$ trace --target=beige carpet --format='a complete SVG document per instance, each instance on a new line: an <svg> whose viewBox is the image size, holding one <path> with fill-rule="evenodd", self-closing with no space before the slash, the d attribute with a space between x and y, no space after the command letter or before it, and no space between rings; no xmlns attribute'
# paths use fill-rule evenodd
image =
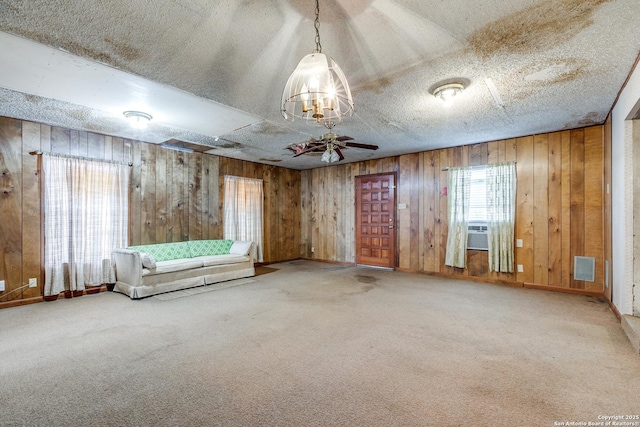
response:
<svg viewBox="0 0 640 427"><path fill-rule="evenodd" d="M599 417L640 414L640 356L634 353L620 326L606 304L594 298L394 272L298 261L269 266L279 270L257 276L239 285L167 299L153 297L135 301L115 292L0 310L0 426L521 426L554 426L563 423L600 421Z"/></svg>

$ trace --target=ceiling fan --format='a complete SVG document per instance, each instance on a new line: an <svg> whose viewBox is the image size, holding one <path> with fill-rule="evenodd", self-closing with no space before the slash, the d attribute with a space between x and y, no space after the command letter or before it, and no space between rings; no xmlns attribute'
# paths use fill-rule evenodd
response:
<svg viewBox="0 0 640 427"><path fill-rule="evenodd" d="M322 160L328 163L340 161L344 159L343 150L349 148L356 148L372 150L376 150L380 147L376 145L353 142L354 138L347 136L341 136L332 132L328 132L319 139L313 138L304 142L292 144L286 147L288 149L294 152L294 158L304 154L313 155L322 154Z"/></svg>

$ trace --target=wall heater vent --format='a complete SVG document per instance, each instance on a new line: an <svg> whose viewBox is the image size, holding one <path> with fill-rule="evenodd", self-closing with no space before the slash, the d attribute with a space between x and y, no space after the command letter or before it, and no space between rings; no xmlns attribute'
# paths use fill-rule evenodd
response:
<svg viewBox="0 0 640 427"><path fill-rule="evenodd" d="M595 257L590 257L574 256L574 280L579 280L593 282L595 281Z"/></svg>

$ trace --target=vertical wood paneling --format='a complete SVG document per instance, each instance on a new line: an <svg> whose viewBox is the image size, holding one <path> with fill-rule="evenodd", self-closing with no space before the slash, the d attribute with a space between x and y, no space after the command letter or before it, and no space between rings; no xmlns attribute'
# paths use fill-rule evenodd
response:
<svg viewBox="0 0 640 427"><path fill-rule="evenodd" d="M22 239L23 218L22 203L22 137L21 121L0 117L0 218L3 218L0 222L0 279L5 280L5 291L0 293L0 301L6 301L3 297L21 286L23 279L22 270L23 266Z"/></svg>
<svg viewBox="0 0 640 427"><path fill-rule="evenodd" d="M410 155L400 156L400 171L397 186L398 203L407 205L407 208L398 210L398 222L396 234L398 240L399 258L399 267L405 269L411 269L411 263L410 253L411 247L411 210L414 207L411 205L412 169L411 165L412 159Z"/></svg>
<svg viewBox="0 0 640 427"><path fill-rule="evenodd" d="M140 148L140 216L140 240L141 244L157 243L156 230L156 145L147 144L139 144Z"/></svg>
<svg viewBox="0 0 640 427"><path fill-rule="evenodd" d="M585 188L585 202L584 206L585 228L584 257L595 257L595 282L585 282L585 289L590 290L601 290L604 283L604 256L603 245L604 241L603 226L603 186L604 156L602 127L593 127L584 129L584 145L585 149L584 166Z"/></svg>
<svg viewBox="0 0 640 427"><path fill-rule="evenodd" d="M70 155L70 130L62 128L56 127L52 127L51 132L51 146L50 151L53 153Z"/></svg>
<svg viewBox="0 0 640 427"><path fill-rule="evenodd" d="M223 238L223 231L220 226L221 222L220 215L220 207L223 203L222 196L220 193L220 182L222 179L219 168L219 162L220 158L216 156L206 156L208 161L209 175L208 184L209 188L208 192L209 196L208 201L208 230L209 228L208 237L210 239L219 239Z"/></svg>
<svg viewBox="0 0 640 427"><path fill-rule="evenodd" d="M317 253L313 251L320 241L319 234L319 203L320 201L318 197L319 189L319 174L322 169L313 169L311 172L311 180L312 184L310 187L311 213L309 219L311 223L310 228L311 235L310 250L312 259L317 259L318 257Z"/></svg>
<svg viewBox="0 0 640 427"><path fill-rule="evenodd" d="M584 205L585 199L584 195L585 191L584 168L585 151L584 142L584 129L571 130L571 185L570 208L570 220L571 236L570 241L571 247L570 252L570 265L573 267L574 256L584 256L585 240L585 214ZM571 273L572 278L571 283L572 288L584 289L585 285L583 281L574 280L572 268Z"/></svg>
<svg viewBox="0 0 640 427"><path fill-rule="evenodd" d="M138 245L142 243L142 214L141 216L142 206L141 194L142 190L141 186L142 174L136 172L142 169L141 151L142 147L139 143L132 146L132 155L133 171L132 178L130 182L129 203L129 245Z"/></svg>
<svg viewBox="0 0 640 427"><path fill-rule="evenodd" d="M22 229L22 274L24 285L31 278L37 278L38 287L34 288L26 288L22 294L23 298L37 297L42 293L44 277L41 270L42 253L41 248L43 242L41 232L42 227L41 218L40 193L39 178L40 174L39 167L39 156L29 155L33 151L41 150L41 127L38 123L22 122L22 219L24 225Z"/></svg>
<svg viewBox="0 0 640 427"><path fill-rule="evenodd" d="M353 166L358 164L349 163L344 166L345 173L344 178L345 192L344 190L343 218L342 226L344 230L345 251L343 260L356 259L356 246L355 221L355 201L356 197L355 188L355 176Z"/></svg>
<svg viewBox="0 0 640 427"><path fill-rule="evenodd" d="M345 259L346 249L349 243L345 241L346 227L345 221L346 221L345 215L340 214L339 211L343 206L346 206L345 193L345 167L336 167L333 186L335 187L332 192L333 198L333 220L335 224L335 232L334 251L336 254L337 259Z"/></svg>
<svg viewBox="0 0 640 427"><path fill-rule="evenodd" d="M188 167L188 176L189 182L188 187L189 195L188 193L189 223L189 236L188 240L199 240L203 238L203 229L202 186L203 171L202 168L202 160L203 154L199 153L193 153L189 156Z"/></svg>
<svg viewBox="0 0 640 427"><path fill-rule="evenodd" d="M440 255L438 260L439 272L451 274L455 274L455 270L451 267L445 266L447 237L448 229L448 210L447 206L448 200L448 196L440 195L438 208L439 212L439 220L436 229L438 233L437 237ZM439 162L441 167L440 174L440 188L442 189L447 188L448 193L447 172L441 169L456 166L452 162L450 155L452 149L443 149L439 151Z"/></svg>
<svg viewBox="0 0 640 427"><path fill-rule="evenodd" d="M307 219L311 217L311 192L312 186L311 173L309 170L301 171L301 197L300 201L301 205L301 228L300 251L302 257L307 258L311 258L310 246L311 248L311 222Z"/></svg>
<svg viewBox="0 0 640 427"><path fill-rule="evenodd" d="M517 148L517 198L516 227L515 229L516 239L522 239L523 243L522 247L516 249L516 263L523 266L523 272L517 272L517 280L523 282L534 282L534 241L533 227L534 221L534 189L533 170L534 152L533 137L524 137L516 139Z"/></svg>
<svg viewBox="0 0 640 427"><path fill-rule="evenodd" d="M105 136L93 133L86 133L87 139L87 148L85 156L97 159L106 160L110 160L110 157L107 157L106 153L106 149ZM109 151L109 155L111 154Z"/></svg>
<svg viewBox="0 0 640 427"><path fill-rule="evenodd" d="M561 219L562 227L561 231L562 239L562 251L561 255L562 273L562 282L556 286L566 287L570 287L571 283L572 270L571 249L571 131L565 131L561 133L562 145L562 173L561 184L562 188L561 193Z"/></svg>
<svg viewBox="0 0 640 427"><path fill-rule="evenodd" d="M111 156L112 160L120 162L125 162L131 160L129 155L125 150L124 139L115 137L112 140L112 152Z"/></svg>
<svg viewBox="0 0 640 427"><path fill-rule="evenodd" d="M465 275L503 281L522 282L558 287L569 286L563 275L569 274L573 255L564 252L575 246L576 233L584 234L586 225L582 224L581 231L572 228L571 205L571 189L575 187L573 163L577 162L583 181L585 173L597 177L596 169L601 169L597 162L593 166L594 173L584 171L587 163L572 158L574 143L571 131L553 133L431 151L418 154L355 163L350 166L353 175L384 172L395 167L399 171L398 203L407 203L407 209L397 209L398 229L398 267L410 271L426 271L457 275ZM441 168L504 162L517 161L518 182L516 224L516 238L523 240L523 247L516 249L516 263L523 266L523 273L488 273L487 251L469 251L467 269L455 269L444 266L447 230L447 196L440 193L446 185L447 173ZM315 258L344 262L354 262L355 257L339 248L339 239L325 236L322 230L335 236L342 236L340 230L354 224L355 216L340 216L340 209L334 209L334 203L344 203L342 211L352 208L336 191L344 181L341 167L346 171L346 164L308 171L301 200L309 200L310 206L304 208L311 213L303 217L302 228L307 230L316 248ZM601 144L600 127L593 127L594 145ZM602 185L594 182L591 186L602 189ZM600 289L602 285L595 283L592 288ZM578 209L586 212L584 203ZM592 158L597 159L599 155L595 151Z"/></svg>
<svg viewBox="0 0 640 427"><path fill-rule="evenodd" d="M604 179L603 185L605 193L603 203L604 216L603 221L604 243L604 259L610 265L608 277L604 276L605 289L605 296L611 303L612 299L612 287L611 283L612 277L611 271L612 251L612 227L611 229L612 213L611 186L612 174L612 128L612 117L610 113L605 123L603 131L604 135L603 159Z"/></svg>
<svg viewBox="0 0 640 427"><path fill-rule="evenodd" d="M548 169L549 156L548 139L548 134L544 134L534 136L533 149L534 151L533 166L533 258L534 262L533 267L533 282L537 284L548 285L549 251L549 241L548 230L549 224Z"/></svg>
<svg viewBox="0 0 640 427"><path fill-rule="evenodd" d="M156 243L167 243L168 211L167 186L167 150L163 149L156 149L155 165L155 219L156 231L155 233Z"/></svg>
<svg viewBox="0 0 640 427"><path fill-rule="evenodd" d="M0 124L3 203L0 210L6 220L0 226L1 274L8 280L7 290L15 289L30 277L40 277L41 247L33 243L41 240L39 226L26 228L22 224L40 224L37 157L26 154L35 149L57 153L133 162L131 186L130 238L132 243L222 237L222 175L227 174L263 179L265 183L265 262L271 262L303 256L332 261L355 262L354 176L397 171L399 176L398 203L407 203L407 209L397 211L401 216L399 234L405 226L406 236L399 237L398 264L412 270L535 283L544 282L545 266L549 287L583 286L587 290L603 291L604 261L603 242L611 232L602 226L607 195L602 179L606 165L602 126L535 136L519 138L321 168L303 172L197 153L179 153L135 141L2 118ZM470 251L467 270L444 267L447 227L447 197L441 194L447 176L442 167L495 163L517 159L518 186L516 238L523 238L524 248L516 248L516 262L526 269L521 274L492 274L487 271L486 252ZM573 255L596 256L596 283L571 283ZM39 295L39 289L24 291L20 298ZM315 246L316 253L310 254L310 246Z"/></svg>
<svg viewBox="0 0 640 427"><path fill-rule="evenodd" d="M562 283L562 203L562 134L558 132L549 134L548 145L548 211L548 283L553 283L557 284Z"/></svg>
<svg viewBox="0 0 640 427"><path fill-rule="evenodd" d="M435 151L432 151L423 153L423 157L424 173L422 173L423 225L423 244L424 248L422 269L425 271L437 271L436 266L436 259L438 259L437 245L435 239L436 235L437 213L439 209L439 182L436 177L439 177L439 165L438 158Z"/></svg>
<svg viewBox="0 0 640 427"><path fill-rule="evenodd" d="M420 270L420 260L422 256L420 241L420 217L421 209L420 186L420 161L421 155L416 153L408 155L409 159L410 188L409 211L410 215L409 222L410 237L409 248L409 268L412 270Z"/></svg>

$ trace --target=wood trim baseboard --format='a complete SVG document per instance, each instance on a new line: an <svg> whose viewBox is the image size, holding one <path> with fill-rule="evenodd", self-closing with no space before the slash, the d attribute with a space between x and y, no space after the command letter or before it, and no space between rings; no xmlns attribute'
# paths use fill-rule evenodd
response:
<svg viewBox="0 0 640 427"><path fill-rule="evenodd" d="M35 303L39 303L45 300L43 298L42 296L37 296L39 297L34 297L14 300L10 301L2 302L0 302L0 309L8 308L26 305Z"/></svg>
<svg viewBox="0 0 640 427"><path fill-rule="evenodd" d="M605 298L604 292L591 291L579 289L572 288L568 288L536 284L532 283L526 282L524 284L524 288L543 290L555 292L583 295L589 296L597 298Z"/></svg>
<svg viewBox="0 0 640 427"><path fill-rule="evenodd" d="M612 311L616 317L619 323L620 322L622 321L622 316L618 309L617 308L612 302L610 299L605 296L605 300L606 299L609 306Z"/></svg>
<svg viewBox="0 0 640 427"><path fill-rule="evenodd" d="M348 266L356 266L356 262L344 262L328 260L321 259L309 258L302 257L297 259L300 259L298 260L312 261L324 263L329 264L341 265Z"/></svg>
<svg viewBox="0 0 640 427"><path fill-rule="evenodd" d="M294 258L281 260L265 262L254 262L254 267L266 266L268 265L286 262L289 262L299 260L303 258L297 257L299 258Z"/></svg>
<svg viewBox="0 0 640 427"><path fill-rule="evenodd" d="M416 270L402 268L396 267L394 271L398 271L407 273L428 275L433 276L445 278L455 279L485 283L504 285L508 286L517 287L523 287L524 283L516 281L508 281L496 279L484 278L476 277L472 276L454 275L445 273L435 272L431 272Z"/></svg>

